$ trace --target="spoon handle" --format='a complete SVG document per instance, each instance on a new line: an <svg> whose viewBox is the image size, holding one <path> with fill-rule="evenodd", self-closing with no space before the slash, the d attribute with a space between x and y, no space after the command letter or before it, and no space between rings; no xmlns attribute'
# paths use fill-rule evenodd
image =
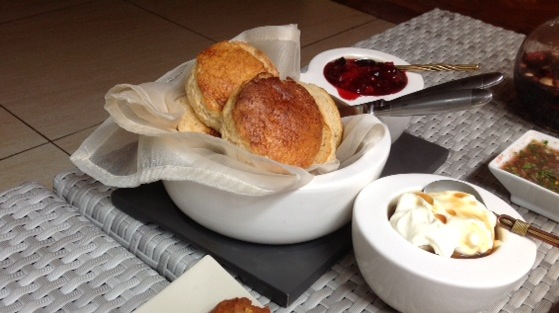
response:
<svg viewBox="0 0 559 313"><path fill-rule="evenodd" d="M514 233L523 236L527 236L535 238L547 243L555 247L559 247L559 238L557 235L544 231L525 222L514 218L508 215L502 214L498 216L498 221L500 225Z"/></svg>
<svg viewBox="0 0 559 313"><path fill-rule="evenodd" d="M402 70L411 71L475 71L480 69L480 66L477 64L411 64L409 65L395 65L398 69Z"/></svg>

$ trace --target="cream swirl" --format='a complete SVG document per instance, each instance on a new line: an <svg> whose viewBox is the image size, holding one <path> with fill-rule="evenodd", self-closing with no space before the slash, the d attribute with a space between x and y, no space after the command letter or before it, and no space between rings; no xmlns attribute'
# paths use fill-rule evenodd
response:
<svg viewBox="0 0 559 313"><path fill-rule="evenodd" d="M481 255L490 251L498 243L495 239L495 228L497 217L472 195L455 191L446 191L435 193L410 192L404 194L399 198L395 212L390 218L390 222L393 228L407 240L418 247L431 247L436 254L445 257L452 257L454 253L467 257Z"/></svg>

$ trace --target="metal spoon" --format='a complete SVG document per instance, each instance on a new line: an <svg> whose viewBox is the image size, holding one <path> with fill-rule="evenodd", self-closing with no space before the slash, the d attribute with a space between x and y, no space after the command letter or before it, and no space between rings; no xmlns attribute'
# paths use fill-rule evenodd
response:
<svg viewBox="0 0 559 313"><path fill-rule="evenodd" d="M395 67L400 70L417 72L418 71L475 71L480 69L480 66L477 64L456 64L436 63L431 64L410 64L404 65L394 64L394 68ZM355 59L356 65L365 67L370 66L375 66L376 64L389 63L387 62L377 61L372 59L364 58ZM339 59L345 59L344 57Z"/></svg>
<svg viewBox="0 0 559 313"><path fill-rule="evenodd" d="M494 213L497 217L498 224L502 227L516 234L526 237L536 238L553 246L559 248L559 238L557 235L544 231L525 222L505 214L500 214ZM425 193L448 191L459 191L473 195L478 201L485 205L483 199L479 193L470 185L460 181L450 180L439 180L427 184L424 188Z"/></svg>
<svg viewBox="0 0 559 313"><path fill-rule="evenodd" d="M480 66L477 64L445 64L439 63L441 64L421 64L399 65L395 65L395 67L401 70L417 72L418 71L475 71L480 69Z"/></svg>

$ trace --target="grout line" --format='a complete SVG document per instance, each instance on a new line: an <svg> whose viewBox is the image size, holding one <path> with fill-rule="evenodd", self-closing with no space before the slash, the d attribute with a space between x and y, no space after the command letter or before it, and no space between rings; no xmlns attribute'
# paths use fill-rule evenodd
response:
<svg viewBox="0 0 559 313"><path fill-rule="evenodd" d="M375 17L375 19L349 28L345 29L333 34L315 41L300 47L303 48L308 47L326 40L331 39L335 37L348 32L359 28L371 23L378 21L385 21L383 20Z"/></svg>
<svg viewBox="0 0 559 313"><path fill-rule="evenodd" d="M125 2L146 12L164 20L177 26L181 28L189 31L203 38L215 43L217 41L216 40L205 35L197 31L184 26L179 23L175 22L175 21L155 12L152 11L135 3L134 3L129 0L122 0Z"/></svg>
<svg viewBox="0 0 559 313"><path fill-rule="evenodd" d="M15 157L19 155L32 150L49 144L54 144L51 142L45 142L45 143L34 146L28 148L17 152L12 154L5 157L0 158L0 162L1 161L14 157ZM67 154L63 149L61 149L63 152ZM56 147L60 149L61 148L55 145Z"/></svg>
<svg viewBox="0 0 559 313"><path fill-rule="evenodd" d="M17 115L13 112L3 105L0 105L3 109L16 119L31 129L36 133L42 137L49 142L51 142L51 140L45 135L36 129L31 125Z"/></svg>
<svg viewBox="0 0 559 313"><path fill-rule="evenodd" d="M37 13L26 16L24 16L10 20L0 22L0 26L11 23L22 21L27 19L31 19L40 16L50 14L56 12L57 12L84 5L89 3L96 2L92 0L89 1L86 1L72 5L69 5L55 9L50 10Z"/></svg>
<svg viewBox="0 0 559 313"><path fill-rule="evenodd" d="M101 124L96 124L73 132L52 140L48 138L48 137L28 123L12 112L7 108L4 105L0 104L0 108L4 109L7 112L16 119L22 123L40 136L47 141L47 142L25 149L5 157L0 158L0 161L12 157L16 156L20 154L42 146L49 144L53 145L64 153L69 156L71 155L55 142L55 141L69 136L77 133L86 129L100 125Z"/></svg>

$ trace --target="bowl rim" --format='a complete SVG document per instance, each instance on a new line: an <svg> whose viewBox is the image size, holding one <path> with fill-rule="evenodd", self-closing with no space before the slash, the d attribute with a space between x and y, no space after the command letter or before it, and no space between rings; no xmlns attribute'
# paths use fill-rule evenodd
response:
<svg viewBox="0 0 559 313"><path fill-rule="evenodd" d="M554 149L559 149L559 139L550 135L534 130L529 130L508 146L491 161L488 166L493 174L498 178L500 175L509 179L509 182L513 181L517 184L526 185L537 191L549 195L547 196L556 197L559 201L559 194L552 191L526 179L502 169L501 166L511 159L516 153L525 147L533 140L546 140L551 143L550 147ZM503 184L507 190L512 193L508 185Z"/></svg>
<svg viewBox="0 0 559 313"><path fill-rule="evenodd" d="M427 280L436 282L451 286L471 288L493 288L514 283L528 272L535 262L537 247L534 242L526 238L506 232L503 241L503 245L489 256L475 259L448 259L420 249L411 244L393 229L389 222L385 209L375 210L367 209L373 198L378 206L386 206L404 192L421 190L423 186L432 181L440 179L454 179L448 177L430 174L398 174L378 179L362 189L355 201L353 219L354 231L359 231L367 244L367 249L372 249L395 265L409 273ZM480 187L471 185L481 193L488 207L498 213L505 213L517 218L523 219L517 211L501 199ZM522 258L510 258L522 251ZM514 260L514 264L509 264L510 260ZM410 258L415 261L409 263Z"/></svg>
<svg viewBox="0 0 559 313"><path fill-rule="evenodd" d="M365 48L355 47L342 47L323 51L312 58L306 71L300 73L300 80L304 82L315 84L323 88L332 95L338 95L336 88L327 81L323 74L324 66L329 62L341 57L364 57L373 58L385 62L393 62L397 65L409 65L410 63L401 58L383 51ZM380 96L361 96L354 100L343 100L350 104L359 104L380 99L391 100L413 92L418 91L424 88L424 81L421 74L412 72L406 72L408 79L408 85L400 92L388 95Z"/></svg>

